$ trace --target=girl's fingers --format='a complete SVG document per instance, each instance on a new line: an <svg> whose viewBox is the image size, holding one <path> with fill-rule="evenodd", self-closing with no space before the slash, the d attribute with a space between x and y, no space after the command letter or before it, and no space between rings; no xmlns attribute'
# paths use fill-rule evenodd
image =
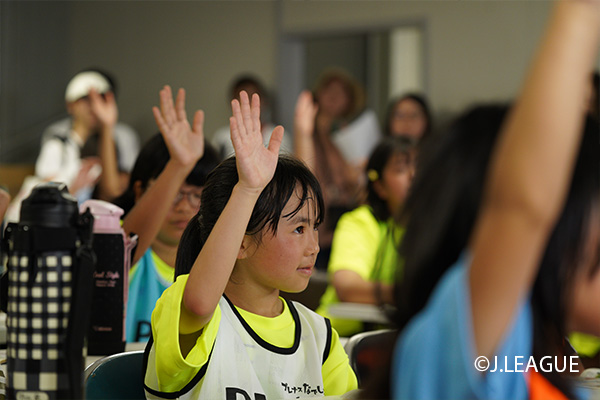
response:
<svg viewBox="0 0 600 400"><path fill-rule="evenodd" d="M176 109L176 116L179 121L187 121L187 115L185 109L185 90L182 88L180 88L176 99L176 105L175 103Z"/></svg>
<svg viewBox="0 0 600 400"><path fill-rule="evenodd" d="M168 131L168 127L158 107L152 107L152 111L157 125L159 129L163 134L163 137L166 131Z"/></svg>
<svg viewBox="0 0 600 400"><path fill-rule="evenodd" d="M172 96L170 87L167 85L160 91L161 109L162 115L164 119L167 126L171 126L174 122L173 107Z"/></svg>
<svg viewBox="0 0 600 400"><path fill-rule="evenodd" d="M240 134L239 132L236 118L232 116L232 117L229 118L230 126L230 133L232 144L233 144L235 149L237 149L239 145L240 141Z"/></svg>
<svg viewBox="0 0 600 400"><path fill-rule="evenodd" d="M203 135L204 114L203 110L197 110L194 116L193 127L193 132L197 134Z"/></svg>
<svg viewBox="0 0 600 400"><path fill-rule="evenodd" d="M253 131L252 118L252 114L249 97L245 91L240 91L240 99L241 111L242 121L244 125L245 129L245 133L247 134Z"/></svg>
<svg viewBox="0 0 600 400"><path fill-rule="evenodd" d="M113 92L109 91L104 94L105 98L104 99L106 103L111 105L116 103Z"/></svg>
<svg viewBox="0 0 600 400"><path fill-rule="evenodd" d="M260 113L260 100L259 96L256 92L252 97L251 110L253 131L257 132L261 132Z"/></svg>
<svg viewBox="0 0 600 400"><path fill-rule="evenodd" d="M235 120L235 124L237 129L238 135L238 139L240 139L246 134L245 129L241 108L240 104L235 98L232 102L232 107L233 117Z"/></svg>
<svg viewBox="0 0 600 400"><path fill-rule="evenodd" d="M272 133L269 141L268 150L273 153L275 154L279 154L279 152L283 137L284 133L284 129L281 125L277 125L279 126L275 127Z"/></svg>

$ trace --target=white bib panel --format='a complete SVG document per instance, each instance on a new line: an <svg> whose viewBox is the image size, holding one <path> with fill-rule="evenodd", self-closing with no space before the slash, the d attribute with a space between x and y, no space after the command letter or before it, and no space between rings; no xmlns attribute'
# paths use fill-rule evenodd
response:
<svg viewBox="0 0 600 400"><path fill-rule="evenodd" d="M261 339L246 322L231 303L223 296L219 303L222 315L214 346L207 363L193 380L182 391L175 393L164 393L146 389L147 398L168 399L178 398L186 399L260 400L291 399L324 396L322 366L329 353L331 345L331 327L328 321L301 304L287 301L295 323L295 337L293 346L289 348L277 347ZM148 367L152 368L154 357L154 344L150 350Z"/></svg>

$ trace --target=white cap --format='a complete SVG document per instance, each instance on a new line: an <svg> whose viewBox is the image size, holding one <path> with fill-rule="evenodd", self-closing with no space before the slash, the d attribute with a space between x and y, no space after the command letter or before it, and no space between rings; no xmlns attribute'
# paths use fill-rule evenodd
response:
<svg viewBox="0 0 600 400"><path fill-rule="evenodd" d="M80 73L73 77L67 86L65 94L65 100L68 102L73 102L89 94L90 89L94 88L99 93L104 93L110 91L111 87L107 79L98 72L90 71L86 71Z"/></svg>

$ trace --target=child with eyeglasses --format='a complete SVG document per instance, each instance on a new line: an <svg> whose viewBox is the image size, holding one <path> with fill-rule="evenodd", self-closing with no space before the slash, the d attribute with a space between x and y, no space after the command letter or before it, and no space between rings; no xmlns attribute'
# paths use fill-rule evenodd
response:
<svg viewBox="0 0 600 400"><path fill-rule="evenodd" d="M205 140L203 134L203 111L196 111L192 127L187 121L185 110L185 92L181 88L174 105L170 86L166 86L160 91L161 107L152 109L160 131L145 144L136 161L127 190L115 203L125 210L123 228L127 234L134 233L138 235L138 244L132 260L133 265L129 274L129 289L126 313L126 342L148 341L151 330L151 315L156 302L164 290L173 283L176 250L188 221L198 212L202 190L208 174L220 161L216 151Z"/></svg>

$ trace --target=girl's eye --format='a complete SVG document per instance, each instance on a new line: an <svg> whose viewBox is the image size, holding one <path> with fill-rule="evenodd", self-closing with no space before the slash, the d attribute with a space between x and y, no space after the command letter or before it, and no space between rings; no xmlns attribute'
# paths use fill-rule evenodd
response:
<svg viewBox="0 0 600 400"><path fill-rule="evenodd" d="M293 231L296 233L300 233L300 234L304 232L304 226L300 226L298 227Z"/></svg>

